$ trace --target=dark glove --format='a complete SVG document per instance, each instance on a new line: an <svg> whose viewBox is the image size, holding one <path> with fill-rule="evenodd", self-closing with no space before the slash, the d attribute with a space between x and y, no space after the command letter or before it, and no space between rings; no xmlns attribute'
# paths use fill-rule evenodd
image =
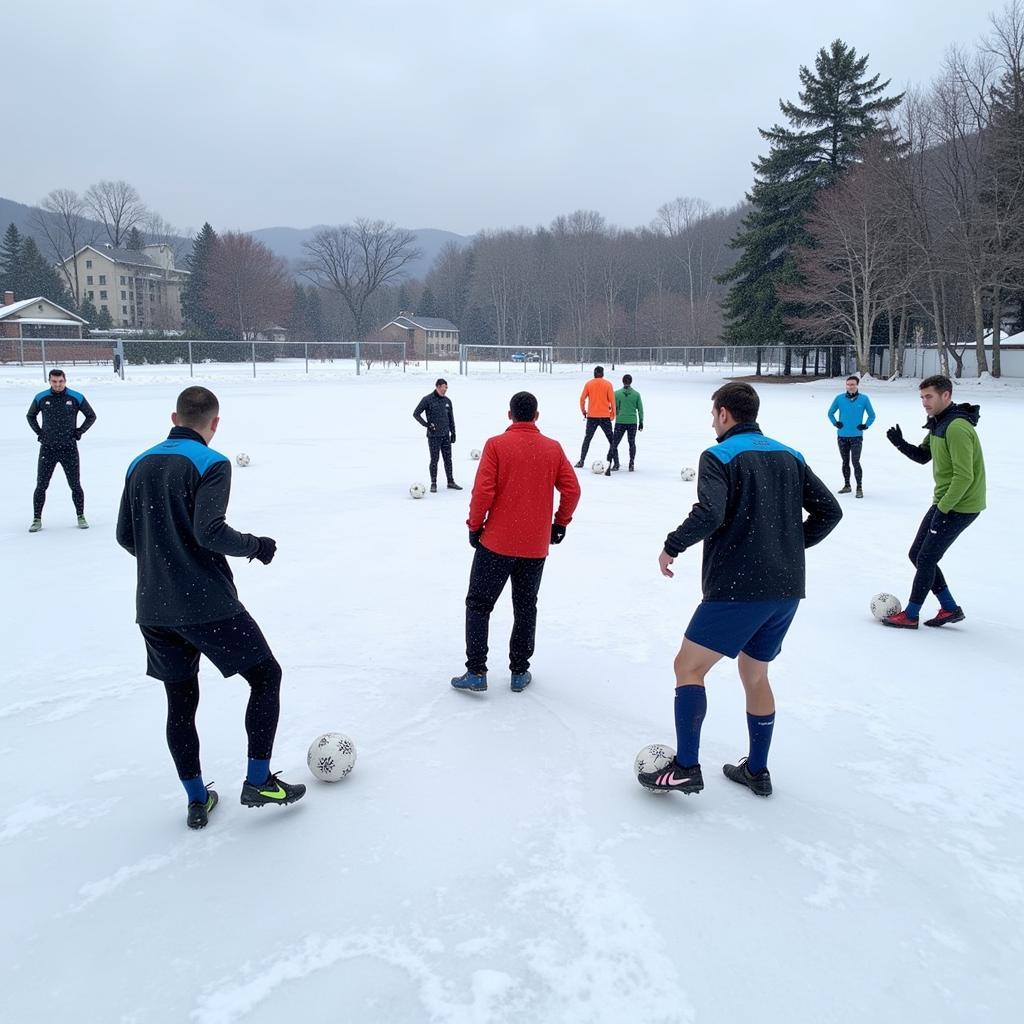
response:
<svg viewBox="0 0 1024 1024"><path fill-rule="evenodd" d="M468 537L470 546L475 549L479 546L481 538L483 532L483 528L475 531L469 531Z"/></svg>
<svg viewBox="0 0 1024 1024"><path fill-rule="evenodd" d="M857 428L858 430L863 431L867 430L869 425L865 424L859 424Z"/></svg>
<svg viewBox="0 0 1024 1024"><path fill-rule="evenodd" d="M638 426L638 431L640 431L642 432L644 428L643 423L640 423Z"/></svg>
<svg viewBox="0 0 1024 1024"><path fill-rule="evenodd" d="M553 522L551 529L550 540L550 544L559 544L564 539L567 527Z"/></svg>
<svg viewBox="0 0 1024 1024"><path fill-rule="evenodd" d="M450 436L450 441L452 444L456 443L456 435L454 431L453 431Z"/></svg>
<svg viewBox="0 0 1024 1024"><path fill-rule="evenodd" d="M248 558L250 562L254 559L258 559L262 564L267 565L272 561L276 553L276 541L268 537L258 537L259 546L256 552Z"/></svg>
<svg viewBox="0 0 1024 1024"><path fill-rule="evenodd" d="M40 444L43 443L43 438L41 433L36 434L37 440Z"/></svg>
<svg viewBox="0 0 1024 1024"><path fill-rule="evenodd" d="M887 430L886 435L888 439L895 447L899 448L903 445L904 440L900 426L898 424Z"/></svg>
<svg viewBox="0 0 1024 1024"><path fill-rule="evenodd" d="M82 433L83 433L81 429L76 429L73 434L75 441L80 441L82 437Z"/></svg>
<svg viewBox="0 0 1024 1024"><path fill-rule="evenodd" d="M840 420L835 423L836 428L838 429L842 429L844 425L842 421Z"/></svg>

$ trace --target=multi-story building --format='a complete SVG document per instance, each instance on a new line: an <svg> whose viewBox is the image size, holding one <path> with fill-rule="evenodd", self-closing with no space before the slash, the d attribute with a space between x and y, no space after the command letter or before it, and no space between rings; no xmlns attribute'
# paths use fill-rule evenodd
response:
<svg viewBox="0 0 1024 1024"><path fill-rule="evenodd" d="M430 317L420 317L402 311L399 316L382 327L378 333L383 336L384 341L401 340L407 343L407 358L440 357L457 356L459 349L459 329L447 319Z"/></svg>
<svg viewBox="0 0 1024 1024"><path fill-rule="evenodd" d="M165 244L144 246L140 251L114 248L108 245L83 247L62 264L62 269L79 293L79 301L90 300L98 311L107 310L115 327L155 330L179 329L183 326L182 291L190 272L175 267L172 248Z"/></svg>

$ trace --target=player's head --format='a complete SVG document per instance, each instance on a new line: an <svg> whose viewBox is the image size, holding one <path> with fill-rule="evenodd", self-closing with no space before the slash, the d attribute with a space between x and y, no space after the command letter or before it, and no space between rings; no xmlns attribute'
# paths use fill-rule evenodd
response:
<svg viewBox="0 0 1024 1024"><path fill-rule="evenodd" d="M441 396L445 396L448 386L448 382L443 378L438 378L435 383L435 391Z"/></svg>
<svg viewBox="0 0 1024 1024"><path fill-rule="evenodd" d="M744 382L729 382L713 392L713 426L717 436L721 436L735 425L756 422L759 406L759 396L752 386Z"/></svg>
<svg viewBox="0 0 1024 1024"><path fill-rule="evenodd" d="M515 422L533 422L539 417L537 398L531 393L522 390L511 397L509 405L509 419Z"/></svg>
<svg viewBox="0 0 1024 1024"><path fill-rule="evenodd" d="M177 399L175 411L172 415L172 422L177 426L193 429L209 441L215 433L219 423L219 401L213 392L203 386L191 386L180 393Z"/></svg>
<svg viewBox="0 0 1024 1024"><path fill-rule="evenodd" d="M858 392L859 384L859 377L852 374L847 377L845 385L847 394L853 395Z"/></svg>
<svg viewBox="0 0 1024 1024"><path fill-rule="evenodd" d="M63 369L54 368L49 371L48 380L51 389L56 392L62 392L66 387L66 378Z"/></svg>
<svg viewBox="0 0 1024 1024"><path fill-rule="evenodd" d="M633 380L631 374L625 374L622 379L623 385L627 387L631 386Z"/></svg>
<svg viewBox="0 0 1024 1024"><path fill-rule="evenodd" d="M936 416L944 412L952 401L953 383L947 376L936 374L928 377L921 381L919 386L922 405L929 416Z"/></svg>
<svg viewBox="0 0 1024 1024"><path fill-rule="evenodd" d="M604 375L604 367L599 365L594 367L593 374L595 378L602 378Z"/></svg>

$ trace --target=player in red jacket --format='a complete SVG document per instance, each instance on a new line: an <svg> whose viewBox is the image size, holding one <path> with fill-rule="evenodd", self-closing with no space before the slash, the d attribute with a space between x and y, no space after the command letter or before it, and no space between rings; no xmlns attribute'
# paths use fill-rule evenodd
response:
<svg viewBox="0 0 1024 1024"><path fill-rule="evenodd" d="M532 681L529 666L535 643L537 597L549 545L561 543L580 497L580 485L560 443L540 433L535 423L539 416L537 398L526 391L512 396L508 416L512 423L503 434L490 438L484 446L473 489L468 522L470 544L475 550L466 602L466 673L450 680L454 688L478 693L486 690L489 616L507 581L511 579L514 622L510 640L511 689L519 693ZM554 490L560 493L558 509L554 511Z"/></svg>

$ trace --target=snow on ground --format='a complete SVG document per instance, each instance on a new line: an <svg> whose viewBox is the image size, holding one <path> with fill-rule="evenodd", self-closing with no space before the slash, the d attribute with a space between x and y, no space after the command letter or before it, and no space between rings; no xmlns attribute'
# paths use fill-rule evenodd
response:
<svg viewBox="0 0 1024 1024"><path fill-rule="evenodd" d="M463 602L471 555L463 525L475 466L468 451L505 427L507 398L526 383L539 394L542 427L577 458L579 372L456 375L454 365L354 376L349 365L311 374L204 367L223 404L218 449L251 454L251 467L235 471L230 523L279 540L272 566L233 562L241 596L264 629L287 673L274 768L312 788L293 809L243 810L237 796L244 770L244 684L205 666L200 720L205 772L223 798L205 832L184 828L185 801L163 742L163 688L145 677L143 645L133 622L134 565L112 536L123 473L132 456L164 437L183 368L132 369L123 383L101 368L69 368L69 385L88 395L100 418L82 446L89 532L78 532L60 471L51 485L42 534L28 535L36 446L21 417L43 382L40 369L0 369L0 527L4 575L0 758L6 777L0 820L4 1021L260 1023L313 1018L344 1022L796 1022L1008 1021L1020 1011L1023 901L1019 653L1021 383L961 384L956 397L980 401L991 505L943 563L968 617L963 626L909 633L882 630L867 614L871 594L886 589L906 600L912 573L905 553L930 498L931 476L887 445L883 428L898 420L910 437L923 420L914 381L866 385L880 418L866 439L864 501L843 499L847 518L809 558L808 594L773 676L780 708L771 763L777 793L761 801L721 777L719 765L746 752L742 692L729 661L712 672L702 754L707 789L698 797L651 797L634 782L632 757L646 742L673 742L671 661L699 593L699 551L684 553L670 582L655 565L665 533L684 518L696 490L678 477L710 442L711 374L634 371L648 411L635 474L582 475L583 499L563 545L551 552L541 593L534 685L523 695L510 694L504 654L511 614L507 594L492 620L491 690L481 698L450 691L448 677L461 671ZM841 381L761 386L764 430L799 448L829 485L840 485L838 457L825 412ZM409 413L439 371L449 376L458 425L456 473L467 489L411 501L408 484L426 479L426 446ZM336 786L313 784L304 767L308 742L328 729L353 735L360 755L352 776Z"/></svg>

